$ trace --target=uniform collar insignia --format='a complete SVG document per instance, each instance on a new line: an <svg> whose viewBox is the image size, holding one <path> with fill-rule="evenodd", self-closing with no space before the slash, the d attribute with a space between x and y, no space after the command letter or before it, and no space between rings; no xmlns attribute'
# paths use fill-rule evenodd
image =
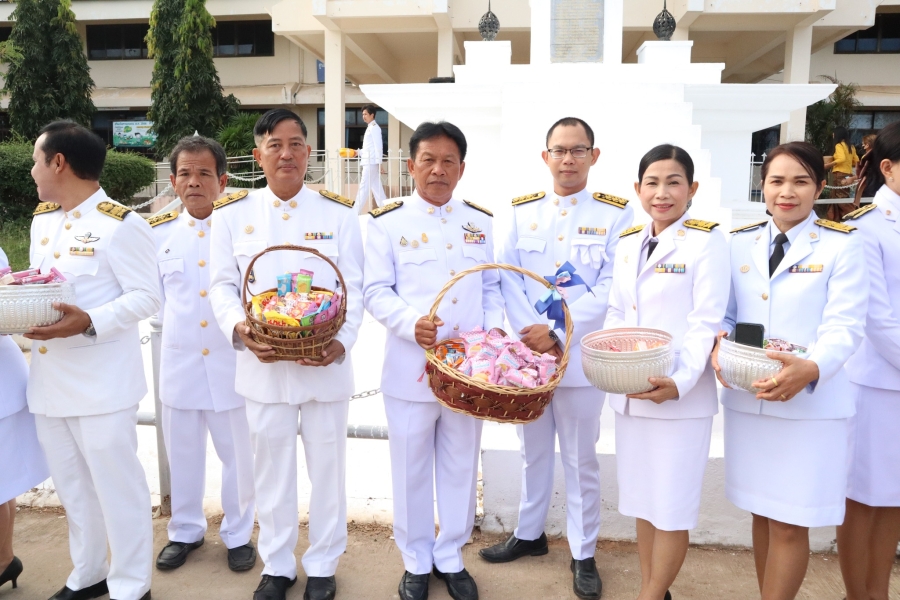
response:
<svg viewBox="0 0 900 600"><path fill-rule="evenodd" d="M92 243L97 241L101 238L92 236L91 232L88 232L83 235L79 236L75 236L76 240L86 244Z"/></svg>
<svg viewBox="0 0 900 600"><path fill-rule="evenodd" d="M470 222L466 223L468 224L462 226L463 229L469 232L474 233L480 233L482 230L474 224Z"/></svg>

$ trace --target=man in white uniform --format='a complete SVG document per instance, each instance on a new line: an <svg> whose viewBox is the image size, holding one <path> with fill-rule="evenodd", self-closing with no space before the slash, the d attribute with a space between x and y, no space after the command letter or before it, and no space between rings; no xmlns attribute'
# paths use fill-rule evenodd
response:
<svg viewBox="0 0 900 600"><path fill-rule="evenodd" d="M298 415L308 471L312 486L309 509L309 547L301 560L308 579L303 600L332 600L336 594L335 572L347 539L345 475L347 426L349 399L354 392L353 369L349 354L362 320L362 239L353 201L325 191L315 192L303 185L311 148L306 142L306 126L296 114L283 108L266 112L254 126L254 156L266 175L268 186L242 199L232 196L216 202L212 226L210 299L218 325L238 350L236 392L245 397L253 450L257 509L260 530L257 549L266 566L253 600L283 600L287 589L296 583L297 563L293 554L298 537L297 457ZM347 305L346 323L323 353L322 360L273 361L274 349L251 340L240 295L251 259L268 247L285 244L313 247L333 261L343 275ZM250 293L259 293L276 286L278 275L306 270L314 271L313 286L336 290L337 275L327 262L309 253L285 250L265 254L249 274Z"/></svg>
<svg viewBox="0 0 900 600"><path fill-rule="evenodd" d="M170 153L171 182L186 210L169 212L150 218L156 244L163 309L163 332L160 381L160 397L163 405L162 424L170 466L172 489L172 517L168 526L169 542L158 555L156 565L160 570L175 569L184 564L190 552L203 545L207 524L203 509L205 485L207 436L211 435L217 454L222 462L222 503L224 518L220 526L220 537L227 550L229 568L234 571L248 571L256 562L256 550L250 542L254 521L254 502L252 452L243 397L235 392L236 353L229 339L217 329L209 299L200 293L209 289L210 227L214 202L224 190L227 181L225 152L216 141L197 136L183 138Z"/></svg>
<svg viewBox="0 0 900 600"><path fill-rule="evenodd" d="M522 267L543 276L553 276L567 261L588 286L568 287L568 305L576 334L570 345L569 368L559 386L547 411L536 421L517 428L522 444L523 472L518 526L508 540L479 552L489 562L508 562L527 555L540 555L548 553L544 527L551 501L557 432L566 484L567 535L572 557L573 587L578 598L600 598L602 585L594 558L600 523L600 474L596 452L604 394L591 386L579 366L581 362L579 341L583 335L603 328L619 234L631 225L633 214L627 200L601 193L590 194L586 189L589 171L599 158L600 150L594 147L594 131L581 119L564 117L549 129L543 158L553 178L553 193L541 192L513 199L513 220L501 247L500 262ZM516 273L501 271L501 282L509 323L533 351L561 353L564 331L555 332L546 314L539 314L534 307L546 288Z"/></svg>
<svg viewBox="0 0 900 600"><path fill-rule="evenodd" d="M458 281L441 302L434 323L426 317L445 282L464 269L493 261L492 213L452 194L465 168L466 140L460 129L447 122L421 124L411 137L408 167L417 185L415 194L371 212L368 230L364 289L366 309L388 329L381 387L388 421L394 501L394 535L406 569L398 589L402 600L424 600L428 595L429 573L445 580L451 597L457 600L478 600L477 586L463 566L462 546L468 541L474 524L477 472L483 421L452 411L438 404L423 375L426 363L423 349L433 348L438 341L478 328L503 327L502 302L497 271L493 270L472 274ZM440 533L435 540L434 493L436 487Z"/></svg>
<svg viewBox="0 0 900 600"><path fill-rule="evenodd" d="M374 195L375 203L377 207L383 206L386 200L380 177L383 157L383 139L381 130L375 118L377 109L374 105L368 104L362 110L362 117L367 126L363 142L363 147L360 151L360 163L362 168L356 202L361 211L366 208L370 197L370 193Z"/></svg>
<svg viewBox="0 0 900 600"><path fill-rule="evenodd" d="M55 121L44 128L35 144L33 174L41 200L31 228L30 266L48 274L54 266L77 289L74 305L59 304L64 318L54 325L32 328L26 336L34 341L27 392L28 402L60 501L66 510L73 570L64 586L50 600L86 600L108 594L115 600L149 600L152 568L152 531L150 497L144 471L137 457L137 405L147 392L138 324L156 313L160 305L153 241L149 225L140 216L108 198L98 182L106 156L105 142L88 130L70 121ZM107 541L112 561L107 562Z"/></svg>

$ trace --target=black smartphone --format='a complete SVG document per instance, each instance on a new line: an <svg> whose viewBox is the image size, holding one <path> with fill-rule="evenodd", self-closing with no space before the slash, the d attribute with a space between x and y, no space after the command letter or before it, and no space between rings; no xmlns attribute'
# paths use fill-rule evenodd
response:
<svg viewBox="0 0 900 600"><path fill-rule="evenodd" d="M734 334L734 341L739 344L749 346L760 348L764 347L765 328L763 324L747 323L737 323Z"/></svg>

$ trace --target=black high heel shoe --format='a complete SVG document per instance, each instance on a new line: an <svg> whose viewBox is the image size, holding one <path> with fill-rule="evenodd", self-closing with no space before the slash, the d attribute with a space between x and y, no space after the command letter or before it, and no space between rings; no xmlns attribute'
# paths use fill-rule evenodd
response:
<svg viewBox="0 0 900 600"><path fill-rule="evenodd" d="M12 561L9 565L0 575L0 586L11 580L13 589L17 588L17 579L23 570L23 566L21 560L14 556Z"/></svg>

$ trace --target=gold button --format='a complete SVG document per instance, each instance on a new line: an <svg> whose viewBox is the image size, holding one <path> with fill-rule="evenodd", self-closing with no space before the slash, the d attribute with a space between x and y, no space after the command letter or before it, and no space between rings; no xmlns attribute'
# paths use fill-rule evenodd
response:
<svg viewBox="0 0 900 600"><path fill-rule="evenodd" d="M451 302L454 304L456 304L458 302L457 298L452 298Z"/></svg>
<svg viewBox="0 0 900 600"><path fill-rule="evenodd" d="M428 243L428 237L426 233L423 233L421 237L423 243Z"/></svg>
<svg viewBox="0 0 900 600"><path fill-rule="evenodd" d="M564 239L564 235L559 235L558 238L559 241L562 241Z"/></svg>
<svg viewBox="0 0 900 600"><path fill-rule="evenodd" d="M557 198L553 200L553 204L555 205L559 205L559 198Z"/></svg>
<svg viewBox="0 0 900 600"><path fill-rule="evenodd" d="M254 229L255 228L251 225L247 225L244 230L246 234L250 234L253 233Z"/></svg>
<svg viewBox="0 0 900 600"><path fill-rule="evenodd" d="M456 272L454 271L456 270L450 270L449 274L451 275L449 276L454 276Z"/></svg>
<svg viewBox="0 0 900 600"><path fill-rule="evenodd" d="M198 263L199 267L205 267L206 265L206 261L201 259Z"/></svg>
<svg viewBox="0 0 900 600"><path fill-rule="evenodd" d="M452 244L450 243L449 242L446 246L447 250L452 249Z"/></svg>
<svg viewBox="0 0 900 600"><path fill-rule="evenodd" d="M430 214L433 214L435 211L434 207L428 207L427 211L429 215Z"/></svg>
<svg viewBox="0 0 900 600"><path fill-rule="evenodd" d="M209 355L209 350L205 348L202 351L202 355L205 356Z"/></svg>
<svg viewBox="0 0 900 600"><path fill-rule="evenodd" d="M69 224L68 221L65 225L65 229L67 230L71 229L72 226L70 222Z"/></svg>
<svg viewBox="0 0 900 600"><path fill-rule="evenodd" d="M287 213L283 213L282 215L282 219L284 220L288 220L290 219L290 215Z"/></svg>
<svg viewBox="0 0 900 600"><path fill-rule="evenodd" d="M453 329L454 331L458 331L460 328L459 324L455 325Z"/></svg>
<svg viewBox="0 0 900 600"><path fill-rule="evenodd" d="M59 257L60 259L60 252L56 251L58 252L54 252L54 258L58 259Z"/></svg>
<svg viewBox="0 0 900 600"><path fill-rule="evenodd" d="M192 219L188 221L188 222L189 227L194 227L196 224L195 220Z"/></svg>
<svg viewBox="0 0 900 600"><path fill-rule="evenodd" d="M42 244L40 245L47 245L49 241L49 239L45 237L45 238L42 239L40 243Z"/></svg>
<svg viewBox="0 0 900 600"><path fill-rule="evenodd" d="M205 290L201 290L199 293L200 297L204 297L204 299L207 295L207 291Z"/></svg>
<svg viewBox="0 0 900 600"><path fill-rule="evenodd" d="M636 305L633 304L632 307L632 309L636 311Z"/></svg>
<svg viewBox="0 0 900 600"><path fill-rule="evenodd" d="M293 200L292 199L289 203L289 206L292 208L296 208L297 206L297 202Z"/></svg>
<svg viewBox="0 0 900 600"><path fill-rule="evenodd" d="M757 235L755 239L758 240L760 239L761 235L760 233L759 235Z"/></svg>
<svg viewBox="0 0 900 600"><path fill-rule="evenodd" d="M889 216L892 214L891 210L889 209L885 211L885 214Z"/></svg>
<svg viewBox="0 0 900 600"><path fill-rule="evenodd" d="M202 328L206 328L208 326L208 322L206 320L202 320L200 323L200 325Z"/></svg>
<svg viewBox="0 0 900 600"><path fill-rule="evenodd" d="M276 208L281 206L281 201L276 199L273 203L273 206L276 207Z"/></svg>
<svg viewBox="0 0 900 600"><path fill-rule="evenodd" d="M415 239L413 239L410 245L411 245L412 248L418 248L419 244L419 241Z"/></svg>
<svg viewBox="0 0 900 600"><path fill-rule="evenodd" d="M537 223L532 223L530 226L530 228L532 231L537 229L538 226Z"/></svg>
<svg viewBox="0 0 900 600"><path fill-rule="evenodd" d="M629 259L630 258L626 255L623 260L625 262L623 263L628 263Z"/></svg>
<svg viewBox="0 0 900 600"><path fill-rule="evenodd" d="M208 225L206 226L211 226L211 219L210 219L208 220L207 220L206 224Z"/></svg>
<svg viewBox="0 0 900 600"><path fill-rule="evenodd" d="M750 269L749 265L742 265L740 269L741 273L748 273Z"/></svg>
<svg viewBox="0 0 900 600"><path fill-rule="evenodd" d="M81 213L78 211L74 211L73 215L74 217L74 218L78 219L81 217Z"/></svg>
<svg viewBox="0 0 900 600"><path fill-rule="evenodd" d="M441 223L444 224L448 223L447 222L446 218L441 217L443 218L441 218Z"/></svg>
<svg viewBox="0 0 900 600"><path fill-rule="evenodd" d="M680 237L684 237L685 235L685 231L683 230L679 230L678 229L677 234Z"/></svg>
<svg viewBox="0 0 900 600"><path fill-rule="evenodd" d="M42 354L46 354L47 352L47 348L43 346L42 345L39 349L39 353Z"/></svg>
<svg viewBox="0 0 900 600"><path fill-rule="evenodd" d="M763 293L762 296L761 296L764 301L767 300L768 300L769 296L767 293Z"/></svg>
<svg viewBox="0 0 900 600"><path fill-rule="evenodd" d="M567 214L567 212L564 208L561 212L561 216L566 216Z"/></svg>
<svg viewBox="0 0 900 600"><path fill-rule="evenodd" d="M562 261L556 261L555 265L557 266L555 267L560 267L562 263L560 262Z"/></svg>
<svg viewBox="0 0 900 600"><path fill-rule="evenodd" d="M817 239L817 237L818 237L816 233L812 233L812 231L809 235L811 239Z"/></svg>
<svg viewBox="0 0 900 600"><path fill-rule="evenodd" d="M574 205L576 205L578 201L577 198L572 198L571 200L571 204Z"/></svg>
<svg viewBox="0 0 900 600"><path fill-rule="evenodd" d="M198 232L198 237L202 238L205 237L205 232L201 230L201 231Z"/></svg>

